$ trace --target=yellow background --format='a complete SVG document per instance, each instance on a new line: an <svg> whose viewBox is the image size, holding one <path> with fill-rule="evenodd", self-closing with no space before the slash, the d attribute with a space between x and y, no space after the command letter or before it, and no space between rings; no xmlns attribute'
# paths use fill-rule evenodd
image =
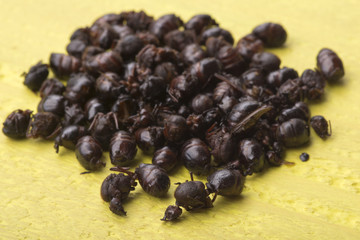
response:
<svg viewBox="0 0 360 240"><path fill-rule="evenodd" d="M289 150L286 159L297 164L292 167L282 166L248 178L242 197L231 199L218 197L213 209L192 213L184 212L179 222L165 223L159 220L168 205L175 202L172 196L175 186L171 186L168 198L158 199L145 194L139 186L124 205L128 213L126 217L115 216L108 209L108 203L103 202L99 195L100 184L109 173L110 162L106 153L108 167L102 171L94 174L78 175L84 170L78 163L73 153L62 148L59 155L55 154L53 143L40 140L13 141L0 134L0 239L176 239L356 239L360 239L360 136L359 132L360 110L360 2L356 0L338 1L321 0L317 1L230 1L110 1L68 0L54 1L0 0L0 122L12 111L18 108L36 109L39 98L24 86L21 73L40 60L47 62L51 52L64 52L70 35L77 27L89 25L99 16L106 13L143 9L155 17L174 12L186 20L196 13L210 13L225 28L232 32L236 40L251 31L254 26L266 21L280 22L285 26L289 37L284 48L271 50L282 58L282 66L294 67L300 73L307 68L315 68L315 56L322 47L333 48L343 60L346 73L343 84L326 87L326 101L311 105L312 114L321 114L332 121L333 136L324 142L312 132L310 147ZM175 172L171 179L173 183L189 179L184 168ZM304 150L310 154L310 160L304 164L298 157ZM149 162L150 158L144 158L144 162Z"/></svg>

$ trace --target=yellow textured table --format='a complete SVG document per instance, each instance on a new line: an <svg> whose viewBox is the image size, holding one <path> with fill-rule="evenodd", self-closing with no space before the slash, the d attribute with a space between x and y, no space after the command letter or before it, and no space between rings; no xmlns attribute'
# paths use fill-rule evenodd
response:
<svg viewBox="0 0 360 240"><path fill-rule="evenodd" d="M70 0L54 1L0 0L0 122L12 111L18 108L36 109L39 98L24 86L21 73L40 60L47 62L51 52L64 52L70 35L77 27L89 25L95 19L104 13L144 9L150 14L158 17L166 13L175 12L185 20L197 13L211 13L223 27L230 30L237 40L250 31L256 25L269 20L282 23L290 36L284 48L271 50L282 58L282 66L294 67L300 73L307 68L315 68L315 56L322 47L333 48L344 61L346 75L343 85L326 86L326 100L311 106L312 115L321 114L332 121L333 136L324 142L312 132L310 147L289 150L285 160L296 162L294 167L282 166L248 178L242 197L234 199L218 197L213 209L192 213L184 212L179 222L165 223L159 220L167 206L175 201L172 196L175 186L171 186L168 198L158 199L145 194L139 186L132 194L124 206L128 213L126 217L115 216L108 209L108 203L103 202L99 195L100 184L109 173L108 167L95 174L78 175L83 170L76 160L73 152L61 149L60 154L55 154L52 143L40 140L13 141L0 133L0 239L206 239L360 239L360 139L359 134L360 104L360 2L356 0L350 1L287 1L203 1L84 1ZM171 179L173 183L189 179L185 169L180 169ZM304 150L310 154L310 160L304 164L298 157ZM107 165L111 165L106 153ZM144 158L144 162L150 162L150 158Z"/></svg>

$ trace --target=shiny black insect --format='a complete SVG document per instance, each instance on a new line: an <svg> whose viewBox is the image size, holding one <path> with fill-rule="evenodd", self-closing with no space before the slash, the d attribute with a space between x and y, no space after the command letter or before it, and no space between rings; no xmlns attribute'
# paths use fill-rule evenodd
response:
<svg viewBox="0 0 360 240"><path fill-rule="evenodd" d="M158 39L162 41L164 36L171 31L177 29L183 25L183 21L180 18L173 14L169 14L163 16L159 18L150 25L149 29L150 33L154 34Z"/></svg>
<svg viewBox="0 0 360 240"><path fill-rule="evenodd" d="M117 51L121 56L124 61L128 61L135 60L135 57L139 51L143 48L144 44L143 42L138 36L134 35L128 35L118 41L113 51Z"/></svg>
<svg viewBox="0 0 360 240"><path fill-rule="evenodd" d="M197 62L198 62L206 57L207 57L207 55L205 51L201 48L201 46L195 43L185 46L181 52L181 57L186 64L189 65L193 64Z"/></svg>
<svg viewBox="0 0 360 240"><path fill-rule="evenodd" d="M268 47L278 47L282 46L285 42L287 38L287 34L285 30L280 24L268 22L269 23L264 23L258 26L253 29L253 34L255 35L263 41L265 46Z"/></svg>
<svg viewBox="0 0 360 240"><path fill-rule="evenodd" d="M254 54L258 53L263 51L264 47L264 45L262 41L253 34L248 34L239 40L236 46L237 50L240 54L246 61L250 61Z"/></svg>
<svg viewBox="0 0 360 240"><path fill-rule="evenodd" d="M68 81L64 95L65 98L72 103L76 103L81 104L85 103L94 93L94 87L95 79L90 75L86 73L79 73L71 75Z"/></svg>
<svg viewBox="0 0 360 240"><path fill-rule="evenodd" d="M325 49L321 49L317 56L317 66L325 78L330 82L336 82L344 76L344 69L342 61L337 54L333 51L327 48L323 48Z"/></svg>
<svg viewBox="0 0 360 240"><path fill-rule="evenodd" d="M130 175L126 175L122 173L117 174L111 174L105 178L102 184L100 193L103 200L110 203L110 210L114 213L118 215L127 215L122 205L123 201L128 198L130 191L135 190L136 183L134 178Z"/></svg>
<svg viewBox="0 0 360 240"><path fill-rule="evenodd" d="M76 145L75 152L76 157L79 162L84 168L88 170L93 171L100 169L100 168L105 166L105 163L101 160L103 151L100 144L92 137L90 136L85 136L81 138L80 138L77 143Z"/></svg>
<svg viewBox="0 0 360 240"><path fill-rule="evenodd" d="M235 196L240 195L244 187L245 179L245 177L239 172L241 171L230 169L221 169L216 171L207 177L208 184L207 182L206 185L209 192L213 192L217 194L217 195L226 196Z"/></svg>
<svg viewBox="0 0 360 240"><path fill-rule="evenodd" d="M189 134L189 131L185 118L179 115L170 115L166 120L165 118L164 131L164 136L167 141L175 143L179 143L184 141L188 138Z"/></svg>
<svg viewBox="0 0 360 240"><path fill-rule="evenodd" d="M205 44L206 40L211 37L217 37L222 36L226 42L227 40L227 42L232 45L234 44L234 40L232 34L228 31L219 27L214 27L208 29L203 32L201 38L200 42L201 44Z"/></svg>
<svg viewBox="0 0 360 240"><path fill-rule="evenodd" d="M29 125L26 136L29 138L36 138L41 137L45 139L50 139L54 138L61 129L60 121L59 117L52 113L48 112L41 112L34 115L33 115L29 124Z"/></svg>
<svg viewBox="0 0 360 240"><path fill-rule="evenodd" d="M60 145L61 146L63 146L68 149L74 150L78 140L82 137L86 135L87 135L87 131L85 127L76 125L69 125L61 130L60 134L55 138L55 142L54 147L56 149L56 153L58 153Z"/></svg>
<svg viewBox="0 0 360 240"><path fill-rule="evenodd" d="M309 126L304 120L296 118L294 118L281 124L278 129L276 135L277 133L277 139L287 147L298 147L305 144L309 141L310 131Z"/></svg>
<svg viewBox="0 0 360 240"><path fill-rule="evenodd" d="M84 107L84 111L86 120L90 123L92 123L95 117L98 113L106 113L107 108L106 107L98 98L93 98L86 102L86 103Z"/></svg>
<svg viewBox="0 0 360 240"><path fill-rule="evenodd" d="M143 152L145 154L149 155L153 155L154 151L162 147L165 141L164 138L163 128L161 127L154 126L150 126L146 128L142 128L138 129L135 133L135 136L136 142L138 146Z"/></svg>
<svg viewBox="0 0 360 240"><path fill-rule="evenodd" d="M137 148L135 138L129 133L125 131L117 131L113 136L110 142L109 150L110 154L111 163L114 165L119 166L128 166L132 163L137 152Z"/></svg>
<svg viewBox="0 0 360 240"><path fill-rule="evenodd" d="M75 57L66 55L64 54L56 53L52 53L50 57L50 67L57 77L66 77L73 73L76 73L80 71L81 63L81 61Z"/></svg>
<svg viewBox="0 0 360 240"><path fill-rule="evenodd" d="M42 84L39 90L40 96L42 98L44 98L46 96L53 94L58 95L62 95L66 88L62 82L55 78L49 78L51 79L46 79Z"/></svg>
<svg viewBox="0 0 360 240"><path fill-rule="evenodd" d="M9 114L5 120L3 124L2 132L8 137L15 139L18 139L25 138L28 127L31 117L32 111L28 110L24 110L18 109Z"/></svg>
<svg viewBox="0 0 360 240"><path fill-rule="evenodd" d="M159 166L167 172L171 171L177 164L179 161L179 159L176 152L171 148L167 146L161 148L156 151L155 151L154 155L152 159L152 164Z"/></svg>
<svg viewBox="0 0 360 240"><path fill-rule="evenodd" d="M116 116L113 112L109 112L106 114L101 113L97 113L92 122L89 128L89 132L90 131L92 136L101 146L105 151L109 149L109 147L110 141L113 135L113 133L119 130L118 122Z"/></svg>
<svg viewBox="0 0 360 240"><path fill-rule="evenodd" d="M65 103L65 99L62 95L58 95L52 94L43 98L40 102L37 109L38 109L38 112L50 112L60 117L61 117L64 115Z"/></svg>
<svg viewBox="0 0 360 240"><path fill-rule="evenodd" d="M81 107L77 104L71 104L73 105L67 106L65 107L64 112L64 118L62 122L63 127L64 126L73 125L84 125L86 121L85 113L84 112Z"/></svg>
<svg viewBox="0 0 360 240"><path fill-rule="evenodd" d="M119 53L118 53L114 51L108 51L106 52L100 53L94 56L89 58L83 62L83 66L86 71L95 76L97 76L101 73L108 72L112 72L116 73L121 74L123 70L123 61Z"/></svg>
<svg viewBox="0 0 360 240"><path fill-rule="evenodd" d="M40 62L35 65L31 67L28 73L24 73L23 75L25 75L24 85L25 85L31 90L35 92L39 90L42 84L46 79L47 78L49 73L47 64L42 64L41 60Z"/></svg>
<svg viewBox="0 0 360 240"><path fill-rule="evenodd" d="M99 100L105 103L108 103L114 101L121 94L119 93L125 92L125 88L120 82L121 79L119 75L115 73L109 72L100 75L96 80L95 85L96 95Z"/></svg>
<svg viewBox="0 0 360 240"><path fill-rule="evenodd" d="M327 137L331 136L332 132L331 125L330 121L327 121L323 116L317 115L315 116L313 116L310 121L310 124L318 136L322 138L322 139L326 139Z"/></svg>
<svg viewBox="0 0 360 240"><path fill-rule="evenodd" d="M267 52L262 52L254 54L251 60L250 67L259 68L262 70L267 73L278 70L280 65L281 61L277 56L271 53Z"/></svg>
<svg viewBox="0 0 360 240"><path fill-rule="evenodd" d="M265 162L265 158L264 151L262 146L259 142L254 139L245 139L240 142L239 149L239 158L240 168L243 174L246 175L259 172L263 170Z"/></svg>
<svg viewBox="0 0 360 240"><path fill-rule="evenodd" d="M176 219L181 216L182 210L179 208L182 207L189 211L204 208L213 208L213 202L216 198L216 194L212 201L209 196L209 191L201 181L194 181L191 173L191 181L187 181L183 183L178 183L177 182L178 186L175 191L174 196L176 200L175 206L171 205L166 209L164 217L160 220L167 221L172 221Z"/></svg>
<svg viewBox="0 0 360 240"><path fill-rule="evenodd" d="M197 138L192 138L185 142L182 147L181 152L181 159L183 162L185 167L191 172L197 175L205 175L209 172L211 168L210 164L211 160L211 154L208 147L204 142Z"/></svg>
<svg viewBox="0 0 360 240"><path fill-rule="evenodd" d="M134 173L129 171L125 168L117 167L119 168L111 168L111 170L117 171L124 172L131 176L134 179L138 179L139 182L144 191L153 196L158 197L164 197L167 193L170 187L170 179L166 172L161 168L155 165L151 164L147 164L141 163L138 168L136 168Z"/></svg>
<svg viewBox="0 0 360 240"><path fill-rule="evenodd" d="M193 30L197 35L201 34L204 30L210 27L214 26L218 26L218 24L210 15L204 14L200 14L193 16L185 25L185 29L189 30Z"/></svg>

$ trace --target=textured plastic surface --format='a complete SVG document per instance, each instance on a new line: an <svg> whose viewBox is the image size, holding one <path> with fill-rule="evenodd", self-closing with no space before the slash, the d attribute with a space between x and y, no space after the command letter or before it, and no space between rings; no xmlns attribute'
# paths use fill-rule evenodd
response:
<svg viewBox="0 0 360 240"><path fill-rule="evenodd" d="M52 1L0 0L0 122L12 111L18 108L36 109L39 97L23 86L21 73L40 60L47 62L51 52L64 52L70 35L77 27L88 25L99 16L106 13L142 9L157 17L163 14L174 12L186 20L196 13L208 13L213 15L222 26L232 32L236 40L251 31L254 26L268 20L284 24L289 37L284 48L270 50L279 55L283 66L293 67L301 73L305 68L315 68L315 56L322 47L328 47L336 51L343 60L346 73L343 84L326 86L326 101L311 105L312 115L321 114L332 121L333 136L324 142L312 132L310 147L289 150L285 160L296 162L294 167L282 166L248 178L242 196L234 199L218 197L213 209L191 213L185 211L178 222L166 223L160 221L167 206L174 203L172 195L176 187L172 185L167 198L160 199L146 195L139 186L124 205L128 213L127 217L119 217L109 211L108 204L102 201L99 195L100 184L109 173L110 162L106 153L107 168L98 173L79 175L83 170L78 163L73 152L62 149L56 154L52 143L40 140L13 141L0 133L0 239L209 239L360 239L360 140L359 135L360 107L360 70L359 66L360 52L360 1L331 1L327 0L311 1L186 1L84 1L72 0ZM182 167L170 178L173 183L190 178ZM310 160L304 163L299 160L299 155L305 151L310 154ZM149 163L151 158L139 157Z"/></svg>

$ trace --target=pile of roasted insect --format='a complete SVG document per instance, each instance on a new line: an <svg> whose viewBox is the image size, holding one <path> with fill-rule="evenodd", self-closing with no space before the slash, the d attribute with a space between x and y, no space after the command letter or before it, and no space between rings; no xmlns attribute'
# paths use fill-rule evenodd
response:
<svg viewBox="0 0 360 240"><path fill-rule="evenodd" d="M175 204L168 207L162 220L170 221L178 218L182 213L182 208L188 211L201 208L211 208L217 196L238 195L242 192L246 176L260 172L270 166L278 166L284 163L284 153L286 148L301 146L309 142L310 124L322 139L331 135L331 127L322 115L311 117L307 102L322 100L326 82L336 83L344 76L344 70L342 62L335 52L326 48L322 49L317 56L317 69L306 69L299 77L297 70L286 67L280 68L280 58L264 49L282 47L287 38L287 33L281 25L274 23L264 23L254 28L251 33L241 38L234 47L233 35L222 27L209 15L196 15L186 22L174 14L164 15L157 20L143 12L128 11L117 14L108 14L99 18L89 27L79 28L71 35L66 54L51 53L49 64L38 63L25 74L24 84L41 97L36 114L29 110L14 110L4 122L3 133L12 138L33 138L54 139L56 152L62 147L74 150L79 163L88 171L92 172L105 167L102 157L103 151L109 151L111 162L114 166L111 170L119 172L110 174L103 182L101 188L101 197L110 204L110 210L119 215L126 214L122 204L139 182L144 191L156 197L167 195L170 185L169 171L181 164L191 172L191 181L179 182L175 192ZM136 163L137 148L152 158L152 164L141 163L133 172L128 168ZM207 176L207 184L193 180L193 174ZM300 158L305 162L310 155L303 153ZM50 68L56 77L48 78Z"/></svg>

